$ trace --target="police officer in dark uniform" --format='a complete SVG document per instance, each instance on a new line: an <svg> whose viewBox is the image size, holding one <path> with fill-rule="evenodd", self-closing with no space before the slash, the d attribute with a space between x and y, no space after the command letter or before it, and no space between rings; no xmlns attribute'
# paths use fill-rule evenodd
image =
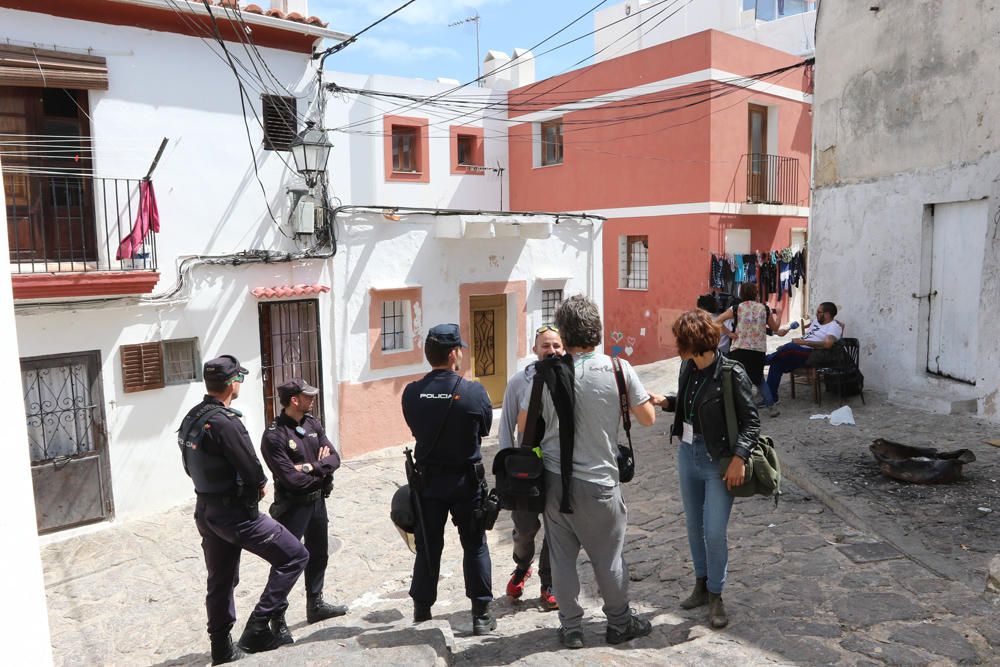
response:
<svg viewBox="0 0 1000 667"><path fill-rule="evenodd" d="M267 480L239 412L229 406L238 396L247 372L232 355L223 355L204 364L203 374L207 393L203 400L186 415L178 432L184 468L193 481L197 495L195 521L200 534L208 576L206 602L213 666L243 658L243 651L252 653L271 650L281 645L280 639L272 632L269 623L272 616L285 611L289 591L306 567L308 552L298 539L269 516L258 514L258 502L265 496ZM238 584L240 556L244 549L268 561L271 567L267 584L247 623L237 647L232 644L230 632L235 620L234 588Z"/></svg>
<svg viewBox="0 0 1000 667"><path fill-rule="evenodd" d="M275 484L275 501L270 510L271 516L285 527L297 538L304 538L310 558L304 574L307 597L306 615L309 624L346 614L347 607L325 603L322 595L328 558L328 518L326 501L333 489L333 473L341 465L340 457L325 433L322 424L309 413L319 390L300 379L293 379L278 387L278 398L284 410L264 432L261 443L261 454L273 476ZM292 639L282 614L272 619L272 629L288 644Z"/></svg>
<svg viewBox="0 0 1000 667"><path fill-rule="evenodd" d="M415 458L418 481L411 480L417 506L416 555L410 592L414 607L414 622L429 620L436 597L445 527L449 513L458 530L464 554L463 564L466 592L472 603L473 631L475 635L486 634L497 626L489 612L489 603L493 599L491 563L484 525L476 520L475 514L480 502L483 471L480 448L481 438L489 433L492 420L492 405L484 387L477 382L465 380L458 374L465 346L456 324L441 324L430 329L424 345L425 356L433 369L425 377L406 386L402 399L403 414L416 441Z"/></svg>

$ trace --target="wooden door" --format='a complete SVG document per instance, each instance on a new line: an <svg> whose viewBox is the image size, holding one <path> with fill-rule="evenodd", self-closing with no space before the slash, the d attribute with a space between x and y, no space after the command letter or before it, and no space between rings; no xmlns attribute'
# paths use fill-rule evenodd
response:
<svg viewBox="0 0 1000 667"><path fill-rule="evenodd" d="M759 105L750 104L748 120L748 201L760 203L769 201L768 194L767 127L767 108Z"/></svg>
<svg viewBox="0 0 1000 667"><path fill-rule="evenodd" d="M473 296L470 300L471 341L470 345L471 361L470 365L477 380L481 382L487 390L494 407L501 405L506 386L507 376L507 298L505 294L485 296Z"/></svg>
<svg viewBox="0 0 1000 667"><path fill-rule="evenodd" d="M323 421L322 367L319 341L318 300L298 300L293 301L266 302L259 305L259 314L262 378L266 422L270 423L282 410L277 394L277 388L288 380L300 378L321 390L312 408L312 415Z"/></svg>
<svg viewBox="0 0 1000 667"><path fill-rule="evenodd" d="M114 510L103 408L103 394L100 379L100 355L97 351L79 354L21 359L21 369L38 530L44 533L112 518Z"/></svg>

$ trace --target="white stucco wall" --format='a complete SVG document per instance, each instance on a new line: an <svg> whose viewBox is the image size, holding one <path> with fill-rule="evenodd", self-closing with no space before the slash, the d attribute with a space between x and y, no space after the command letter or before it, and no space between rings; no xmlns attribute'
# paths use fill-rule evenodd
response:
<svg viewBox="0 0 1000 667"><path fill-rule="evenodd" d="M814 111L815 185L810 232L810 301L836 301L847 324L847 335L860 338L866 383L916 405L948 407L973 399L980 415L999 420L1000 346L990 313L1000 298L1000 184L1000 137L995 132L1000 116L994 101L1000 54L987 45L1000 28L1000 16L985 9L985 3L941 3L919 0L905 3L883 3L880 11L861 11L850 3L824 2L819 27ZM927 373L927 298L914 298L928 293L929 205L985 199L988 211L982 276L978 283L956 286L980 304L959 317L961 325L978 328L978 348L967 350L977 370L974 386Z"/></svg>
<svg viewBox="0 0 1000 667"><path fill-rule="evenodd" d="M753 10L743 11L743 0L694 0L690 2L676 3L665 0L627 0L594 13L594 40L595 62L599 62L710 29L727 32L772 48L797 55L810 55L814 49L813 36L815 31L816 11L811 11L770 21L755 21Z"/></svg>
<svg viewBox="0 0 1000 667"><path fill-rule="evenodd" d="M20 376L18 344L8 333L0 355L0 375L8 379L0 389L0 398L11 412L5 434L5 450L4 465L0 467L0 485L9 503L0 514L0 532L4 537L4 565L0 570L0 586L11 600L16 600L16 623L13 608L5 613L5 623L11 631L3 634L17 643L16 655L23 664L46 665L52 662L51 643L37 530L28 442L20 383L9 380ZM12 332L15 326L7 233L6 207L0 207L0 331ZM0 179L0 201L4 201L4 184Z"/></svg>

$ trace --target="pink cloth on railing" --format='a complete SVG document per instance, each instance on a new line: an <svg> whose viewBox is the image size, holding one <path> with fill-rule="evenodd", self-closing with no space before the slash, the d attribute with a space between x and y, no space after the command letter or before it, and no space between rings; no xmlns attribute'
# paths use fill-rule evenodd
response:
<svg viewBox="0 0 1000 667"><path fill-rule="evenodd" d="M140 198L137 216L130 233L121 241L116 254L116 260L132 259L144 243L146 237L150 231L158 233L160 229L158 212L153 184L150 179L145 179L140 182Z"/></svg>

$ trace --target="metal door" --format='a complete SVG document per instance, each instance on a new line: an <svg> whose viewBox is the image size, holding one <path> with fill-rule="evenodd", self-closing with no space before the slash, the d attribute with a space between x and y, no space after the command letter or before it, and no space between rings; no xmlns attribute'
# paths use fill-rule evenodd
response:
<svg viewBox="0 0 1000 667"><path fill-rule="evenodd" d="M112 518L114 512L103 407L103 395L100 379L100 353L96 351L69 355L21 359L21 370L37 519L39 534Z"/></svg>
<svg viewBox="0 0 1000 667"><path fill-rule="evenodd" d="M472 332L471 351L472 356L471 365L477 380L485 386L495 408L501 404L506 387L507 375L507 300L505 294L486 296L474 296L470 298L470 319Z"/></svg>
<svg viewBox="0 0 1000 667"><path fill-rule="evenodd" d="M300 378L322 390L313 406L312 413L317 419L323 420L322 368L319 341L318 300L298 300L296 301L266 302L259 305L262 377L266 422L270 423L282 410L277 394L277 387L293 378Z"/></svg>
<svg viewBox="0 0 1000 667"><path fill-rule="evenodd" d="M978 323L988 212L988 200L935 204L932 219L931 278L930 283L927 364L928 372L965 382L975 384L978 358Z"/></svg>

